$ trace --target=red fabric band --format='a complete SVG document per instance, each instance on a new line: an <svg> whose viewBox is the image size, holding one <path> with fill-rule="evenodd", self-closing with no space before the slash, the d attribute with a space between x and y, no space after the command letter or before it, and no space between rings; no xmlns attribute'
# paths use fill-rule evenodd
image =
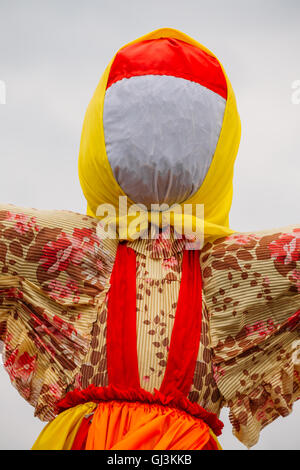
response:
<svg viewBox="0 0 300 470"><path fill-rule="evenodd" d="M112 65L108 79L107 88L117 81L135 76L154 75L164 75L182 78L198 83L223 97L227 100L227 83L219 61L205 52L194 46L179 40L170 38L162 38L160 39L143 41L126 47L118 52Z"/></svg>
<svg viewBox="0 0 300 470"><path fill-rule="evenodd" d="M109 292L107 326L107 356L108 378L109 384L122 388L133 387L140 388L137 352L136 315L136 259L135 252L125 244L119 243L116 257L111 277L111 284Z"/></svg>
<svg viewBox="0 0 300 470"><path fill-rule="evenodd" d="M73 442L71 450L85 450L85 447L88 433L91 423L91 418L89 417L84 417L77 432L76 436Z"/></svg>
<svg viewBox="0 0 300 470"><path fill-rule="evenodd" d="M218 418L216 414L207 411L196 403L190 402L181 392L174 390L167 396L156 390L155 389L153 394L143 389L131 388L127 387L123 390L111 385L104 387L97 387L91 385L83 390L76 389L67 393L65 397L57 403L56 408L58 413L83 403L90 402L98 403L103 402L119 401L126 402L136 402L154 404L176 408L206 422L216 435L221 435L223 424ZM81 426L87 426L86 423Z"/></svg>

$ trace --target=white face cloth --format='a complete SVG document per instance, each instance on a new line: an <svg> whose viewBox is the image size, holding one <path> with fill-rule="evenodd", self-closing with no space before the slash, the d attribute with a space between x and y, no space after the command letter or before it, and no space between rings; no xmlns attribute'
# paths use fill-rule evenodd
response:
<svg viewBox="0 0 300 470"><path fill-rule="evenodd" d="M221 96L199 84L185 79L162 75L147 75L123 79L111 85L105 95L103 120L105 140L108 159L117 182L126 194L136 203L145 204L149 209L151 204L169 204L182 203L198 191L205 178L213 158L221 130L226 102Z"/></svg>

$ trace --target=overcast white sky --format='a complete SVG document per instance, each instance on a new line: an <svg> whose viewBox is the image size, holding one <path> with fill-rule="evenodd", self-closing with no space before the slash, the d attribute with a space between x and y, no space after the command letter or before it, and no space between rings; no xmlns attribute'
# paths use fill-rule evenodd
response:
<svg viewBox="0 0 300 470"><path fill-rule="evenodd" d="M41 1L0 0L0 80L5 81L7 92L6 105L0 104L0 155L1 169L0 202L45 209L66 209L85 213L85 202L80 189L77 173L77 161L81 128L86 107L105 67L116 50L124 44L152 30L162 27L174 27L193 37L213 51L223 63L235 90L242 121L242 140L236 165L231 223L232 227L242 231L257 230L299 223L300 133L300 105L292 104L292 83L300 79L300 0L155 0ZM34 417L32 408L20 398L1 368L0 377L0 449L29 449L44 425ZM298 402L291 417L278 420L262 432L261 442L253 449L300 449L300 436L299 432L300 406ZM231 427L224 411L225 430L220 441L225 449L241 449L245 448L231 434Z"/></svg>

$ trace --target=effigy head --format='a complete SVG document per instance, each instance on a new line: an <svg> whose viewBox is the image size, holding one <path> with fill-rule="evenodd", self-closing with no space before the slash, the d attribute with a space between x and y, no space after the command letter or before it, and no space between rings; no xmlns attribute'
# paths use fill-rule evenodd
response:
<svg viewBox="0 0 300 470"><path fill-rule="evenodd" d="M153 204L162 205L204 204L205 214L205 231L209 234L223 235L229 232L228 218L232 197L233 168L240 139L240 120L232 87L220 62L209 50L181 32L171 29L160 29L134 41L119 50L105 71L86 112L82 134L79 159L79 174L82 187L88 203L88 214L95 217L100 204L111 204L118 208L119 196L127 196L129 204L141 204L150 211Z"/></svg>

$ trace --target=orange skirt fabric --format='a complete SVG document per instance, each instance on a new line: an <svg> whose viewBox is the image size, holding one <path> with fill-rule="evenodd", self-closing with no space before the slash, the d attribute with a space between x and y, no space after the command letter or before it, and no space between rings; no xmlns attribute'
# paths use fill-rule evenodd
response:
<svg viewBox="0 0 300 470"><path fill-rule="evenodd" d="M61 413L51 422L44 429L33 447L34 450L49 450L53 449L72 450L197 450L217 450L221 449L216 437L208 425L201 419L190 415L184 411L175 408L162 405L137 402L126 402L114 400L108 402L80 404ZM58 441L58 435L62 436L59 426L62 422L64 438Z"/></svg>
<svg viewBox="0 0 300 470"><path fill-rule="evenodd" d="M156 404L138 403L128 403L114 401L112 402L99 404L95 411L90 429L89 429L85 448L89 450L96 449L127 450L165 450L178 449L187 450L196 450L203 449L211 440L212 436L208 425L201 420L193 417L182 411Z"/></svg>

